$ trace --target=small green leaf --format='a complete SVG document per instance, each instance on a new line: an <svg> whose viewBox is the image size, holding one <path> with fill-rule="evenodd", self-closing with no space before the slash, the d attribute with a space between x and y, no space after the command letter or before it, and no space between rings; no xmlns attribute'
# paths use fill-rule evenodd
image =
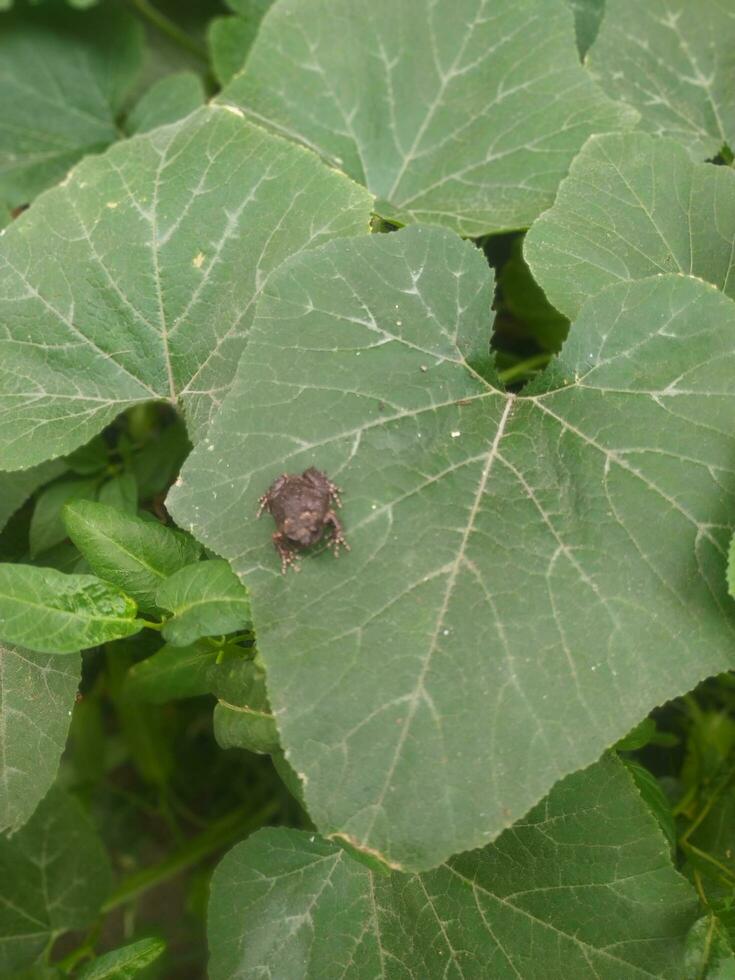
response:
<svg viewBox="0 0 735 980"><path fill-rule="evenodd" d="M226 854L213 876L208 921L211 980L266 977L330 980L345 977L391 977L421 980L452 978L514 980L535 976L547 980L574 980L658 977L680 980L686 934L699 911L695 891L673 867L666 842L619 761L608 758L560 782L543 802L489 846L453 857L438 868L416 875L374 873L339 846L312 833L280 828L261 830Z"/></svg>
<svg viewBox="0 0 735 980"><path fill-rule="evenodd" d="M128 673L125 685L125 697L155 703L164 703L170 700L192 697L213 692L217 674L222 673L226 675L230 669L227 663L216 663L221 652L205 643L199 643L186 647L165 645L152 656L134 665Z"/></svg>
<svg viewBox="0 0 735 980"><path fill-rule="evenodd" d="M98 957L92 962L83 967L78 974L78 980L129 980L137 975L164 952L166 945L162 940L155 938L146 938L109 952Z"/></svg>
<svg viewBox="0 0 735 980"><path fill-rule="evenodd" d="M0 531L4 528L8 520L15 512L37 488L61 475L65 469L64 461L54 460L39 465L26 470L22 470L11 473L0 472Z"/></svg>
<svg viewBox="0 0 735 980"><path fill-rule="evenodd" d="M83 155L101 150L119 138L115 120L142 61L143 37L141 26L122 6L109 5L81 16L59 4L48 4L37 11L25 4L3 17L0 33L0 203L12 207L32 201L40 191L59 181Z"/></svg>
<svg viewBox="0 0 735 980"><path fill-rule="evenodd" d="M182 72L168 75L159 80L148 89L127 116L126 127L129 134L144 133L157 127L175 122L183 118L203 105L205 101L204 88L200 77L192 72Z"/></svg>
<svg viewBox="0 0 735 980"><path fill-rule="evenodd" d="M54 786L43 800L28 823L10 838L0 837L0 881L3 885L0 903L0 975L7 978L14 972L30 966L52 937L67 931L82 929L92 923L111 888L111 871L106 853L88 817L76 799Z"/></svg>
<svg viewBox="0 0 735 980"><path fill-rule="evenodd" d="M243 68L246 58L258 32L262 18L273 4L273 0L229 0L229 6L239 15L235 17L217 17L210 22L207 37L215 75L222 86L226 83Z"/></svg>
<svg viewBox="0 0 735 980"><path fill-rule="evenodd" d="M15 831L29 818L55 778L69 728L74 700L80 677L80 657L59 658L0 644L0 717L4 723L0 723L0 831Z"/></svg>
<svg viewBox="0 0 735 980"><path fill-rule="evenodd" d="M218 692L219 700L214 712L214 735L221 748L242 748L256 753L269 754L278 751L280 747L277 726L267 698L264 672L252 665L252 682L245 696L233 690L229 692L227 683L220 683Z"/></svg>
<svg viewBox="0 0 735 980"><path fill-rule="evenodd" d="M71 471L83 476L88 476L97 474L106 469L110 461L110 451L106 441L102 435L98 435L87 443L66 456L64 460Z"/></svg>
<svg viewBox="0 0 735 980"><path fill-rule="evenodd" d="M646 768L633 759L627 758L624 762L642 798L657 821L670 846L672 855L676 852L677 835L675 821L671 806L659 782L653 774Z"/></svg>
<svg viewBox="0 0 735 980"><path fill-rule="evenodd" d="M173 482L191 448L183 420L178 416L173 423L165 427L160 433L145 444L141 450L133 454L130 465L137 479L141 499L146 500L163 491Z"/></svg>
<svg viewBox="0 0 735 980"><path fill-rule="evenodd" d="M168 642L176 646L188 646L201 637L227 634L250 626L251 619L249 598L246 590L226 561L215 559L190 565L175 573L159 587L156 597L156 602L158 606L171 612L173 616L164 626L163 635Z"/></svg>
<svg viewBox="0 0 735 980"><path fill-rule="evenodd" d="M616 751L634 751L647 745L653 738L656 734L656 724L652 718L646 717L625 736L616 743L614 747Z"/></svg>
<svg viewBox="0 0 735 980"><path fill-rule="evenodd" d="M21 644L41 653L70 653L137 633L143 626L136 618L136 603L121 591L96 577L87 575L66 575L53 569L22 565L0 564L0 637L7 642Z"/></svg>
<svg viewBox="0 0 735 980"><path fill-rule="evenodd" d="M69 536L88 562L95 574L119 587L136 601L142 610L153 613L157 610L156 591L163 582L176 571L196 561L202 549L189 535L168 528L155 521L148 521L103 504L77 500L64 508L64 519Z"/></svg>
<svg viewBox="0 0 735 980"><path fill-rule="evenodd" d="M214 708L214 734L217 742L222 749L239 748L260 754L271 754L280 748L279 737L275 718L269 710L259 709L248 706L238 706L220 701Z"/></svg>
<svg viewBox="0 0 735 980"><path fill-rule="evenodd" d="M605 0L605 12L597 37L587 56L586 65L608 95L634 106L640 113L640 128L656 136L669 136L685 146L694 159L703 160L716 156L724 144L733 144L735 136L735 89L732 72L732 52L735 47L735 20L731 0L698 0L694 4L674 0Z"/></svg>
<svg viewBox="0 0 735 980"><path fill-rule="evenodd" d="M242 68L258 31L258 25L236 16L215 17L210 23L207 34L207 41L214 73L221 86L226 85Z"/></svg>
<svg viewBox="0 0 735 980"><path fill-rule="evenodd" d="M67 536L62 514L64 506L71 500L94 500L97 494L98 480L94 478L72 478L56 481L43 490L38 496L31 520L29 535L29 555L33 558L63 541Z"/></svg>
<svg viewBox="0 0 735 980"><path fill-rule="evenodd" d="M726 930L716 915L708 914L699 919L692 927L687 937L685 953L683 976L684 980L735 980L735 955Z"/></svg>
<svg viewBox="0 0 735 980"><path fill-rule="evenodd" d="M110 507L129 515L136 515L138 508L138 488L136 479L133 473L125 472L116 475L102 485L97 495L99 503Z"/></svg>

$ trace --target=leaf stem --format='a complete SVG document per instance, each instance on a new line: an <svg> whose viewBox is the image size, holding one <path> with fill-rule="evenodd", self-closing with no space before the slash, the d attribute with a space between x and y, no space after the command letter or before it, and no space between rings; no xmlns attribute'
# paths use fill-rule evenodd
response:
<svg viewBox="0 0 735 980"><path fill-rule="evenodd" d="M214 823L200 834L188 840L181 848L158 863L134 873L125 878L104 904L101 911L105 914L136 899L143 894L180 873L226 845L251 833L265 823L280 807L278 800L271 800L248 818L250 808L239 808Z"/></svg>
<svg viewBox="0 0 735 980"><path fill-rule="evenodd" d="M147 0L129 0L132 5L142 17L176 43L201 60L206 63L208 59L205 49L189 36L173 21L155 7Z"/></svg>
<svg viewBox="0 0 735 980"><path fill-rule="evenodd" d="M505 384L512 382L542 368L546 367L553 355L547 352L532 356L502 371L498 372L499 379Z"/></svg>

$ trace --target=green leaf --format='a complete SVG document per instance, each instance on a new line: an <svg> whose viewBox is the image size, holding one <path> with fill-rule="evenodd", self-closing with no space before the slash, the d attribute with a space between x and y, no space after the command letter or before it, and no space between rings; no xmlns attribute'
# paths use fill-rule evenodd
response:
<svg viewBox="0 0 735 980"><path fill-rule="evenodd" d="M76 800L57 788L52 788L27 824L11 838L0 837L0 879L3 883L3 900L0 904L0 975L5 976L31 965L52 938L65 931L82 929L92 923L111 887L111 873L106 853L87 815Z"/></svg>
<svg viewBox="0 0 735 980"><path fill-rule="evenodd" d="M580 55L583 59L597 36L604 13L606 0L568 0L574 14L577 45Z"/></svg>
<svg viewBox="0 0 735 980"><path fill-rule="evenodd" d="M496 0L489 9L484 0L467 0L460 15L450 6L425 0L381 0L357 5L351 0L280 0L263 21L244 69L219 98L320 152L328 161L364 184L377 196L379 214L405 222L430 221L470 236L526 227L550 205L571 161L590 133L616 130L636 123L636 113L609 100L579 64L570 9L558 0Z"/></svg>
<svg viewBox="0 0 735 980"><path fill-rule="evenodd" d="M706 283L677 274L609 287L584 307L558 359L527 394L508 394L470 369L487 354L492 287L482 252L441 229L416 228L333 244L290 260L268 283L238 376L204 445L195 448L168 500L174 517L212 550L228 558L250 591L258 647L267 671L269 696L289 760L303 777L310 815L323 834L341 832L407 869L422 870L456 852L485 843L522 815L564 774L587 765L662 702L691 688L700 678L732 667L735 608L725 589L725 559L735 507L730 477L735 456L735 304ZM343 488L345 532L352 550L336 561L326 548L304 560L301 574L281 575L268 521L254 519L256 500L279 473L320 467Z"/></svg>
<svg viewBox="0 0 735 980"><path fill-rule="evenodd" d="M78 573L89 574L91 570L87 562L80 554L78 549L69 541L64 541L43 552L27 563L39 567L52 568L65 573Z"/></svg>
<svg viewBox="0 0 735 980"><path fill-rule="evenodd" d="M683 975L686 980L735 980L735 956L725 929L715 915L709 914L699 919L692 927L687 938Z"/></svg>
<svg viewBox="0 0 735 980"><path fill-rule="evenodd" d="M511 314L518 323L523 328L545 349L555 351L560 348L568 332L569 320L549 303L542 289L534 279L523 257L522 250L522 238L518 237L513 244L510 257L503 265L498 280L498 285L502 299L502 310Z"/></svg>
<svg viewBox="0 0 735 980"><path fill-rule="evenodd" d="M78 975L78 980L127 980L137 975L162 954L166 947L162 940L155 938L146 938L101 955L81 969Z"/></svg>
<svg viewBox="0 0 735 980"><path fill-rule="evenodd" d="M138 488L136 479L133 473L123 472L113 477L101 486L97 495L99 503L125 514L135 516L138 510Z"/></svg>
<svg viewBox="0 0 735 980"><path fill-rule="evenodd" d="M53 483L42 491L37 498L31 521L29 533L29 551L32 558L60 543L68 536L62 516L64 506L70 501L79 500L92 500L96 497L99 480L93 477L64 479Z"/></svg>
<svg viewBox="0 0 735 980"><path fill-rule="evenodd" d="M202 106L205 101L204 87L200 77L192 72L181 72L165 76L149 88L129 113L126 122L126 129L129 134L144 133L157 127L178 121Z"/></svg>
<svg viewBox="0 0 735 980"><path fill-rule="evenodd" d="M124 693L130 698L160 704L175 699L192 697L215 692L221 687L228 687L232 682L232 674L237 674L245 667L251 665L240 657L217 662L221 651L202 642L188 647L166 645L150 657L134 665L128 673Z"/></svg>
<svg viewBox="0 0 735 980"><path fill-rule="evenodd" d="M66 575L53 569L24 565L0 564L0 638L8 642L21 644L41 653L70 653L137 633L143 626L136 618L136 603L117 588L91 575Z"/></svg>
<svg viewBox="0 0 735 980"><path fill-rule="evenodd" d="M727 576L728 588L731 596L735 599L735 537L734 535L730 542L728 555Z"/></svg>
<svg viewBox="0 0 735 980"><path fill-rule="evenodd" d="M267 976L325 980L341 977L396 977L435 980L447 977L507 980L538 975L547 980L585 980L589 978L680 977L685 935L698 912L695 892L672 867L665 841L620 764L609 758L561 782L541 805L487 848L457 856L435 870L419 875L375 874L335 844L306 832L277 828L261 830L229 852L214 873L209 912L210 980Z"/></svg>
<svg viewBox="0 0 735 980"><path fill-rule="evenodd" d="M214 710L214 735L221 748L242 748L253 752L269 754L279 751L280 747L277 725L267 697L264 672L252 664L251 683L246 691L236 690L237 686L242 686L240 677L235 678L237 684L228 684L224 678L218 685L219 702Z"/></svg>
<svg viewBox="0 0 735 980"><path fill-rule="evenodd" d="M0 36L0 200L9 208L32 201L38 193L63 178L69 169L86 154L98 152L119 138L115 120L141 64L143 35L140 24L120 6L106 5L104 9L81 15L62 6L49 4L39 11L25 5L2 17Z"/></svg>
<svg viewBox="0 0 735 980"><path fill-rule="evenodd" d="M193 435L201 435L231 380L250 325L255 298L274 268L291 254L338 236L367 233L371 200L364 191L304 150L248 124L234 109L204 108L181 122L117 144L102 156L84 160L63 185L49 192L0 238L0 393L0 458L5 469L25 468L45 458L65 453L90 439L125 408L156 398L182 405Z"/></svg>
<svg viewBox="0 0 735 980"><path fill-rule="evenodd" d="M183 422L178 418L174 423L163 429L160 434L145 444L141 450L132 456L131 466L137 480L141 499L146 500L167 489L179 471L183 462L191 448Z"/></svg>
<svg viewBox="0 0 735 980"><path fill-rule="evenodd" d="M0 798L0 831L15 831L29 818L55 778L69 728L75 696L80 677L80 657L58 658L0 644Z"/></svg>
<svg viewBox="0 0 735 980"><path fill-rule="evenodd" d="M242 68L259 29L261 20L272 4L274 0L229 0L229 7L240 15L236 17L217 17L212 20L208 28L207 39L214 72L220 84L225 85Z"/></svg>
<svg viewBox="0 0 735 980"><path fill-rule="evenodd" d="M64 515L67 533L87 560L93 572L101 578L117 586L134 599L143 611L156 612L158 608L155 598L157 589L173 573L198 560L202 548L189 536L152 521L147 521L105 505L88 501L78 501L65 506Z"/></svg>
<svg viewBox="0 0 735 980"><path fill-rule="evenodd" d="M655 721L651 717L646 717L620 740L615 744L614 748L618 751L635 751L649 744L653 739L656 734L657 730Z"/></svg>
<svg viewBox="0 0 735 980"><path fill-rule="evenodd" d="M214 717L214 734L217 742L222 749L239 748L260 754L270 754L278 750L280 746L276 722L272 713L266 709L234 705L221 701L215 706Z"/></svg>
<svg viewBox="0 0 735 980"><path fill-rule="evenodd" d="M258 31L259 25L235 16L227 16L214 18L208 27L207 40L214 73L221 87L226 85L242 68Z"/></svg>
<svg viewBox="0 0 735 980"><path fill-rule="evenodd" d="M596 40L585 60L591 73L610 97L625 101L640 111L640 128L657 136L669 136L684 145L695 159L702 160L714 157L726 143L735 143L735 90L733 86L731 54L735 43L735 19L731 3L718 0L700 0L696 3L682 3L677 0L606 0L604 17Z"/></svg>
<svg viewBox="0 0 735 980"><path fill-rule="evenodd" d="M735 298L735 257L731 246L735 233L735 173L728 167L692 163L683 149L671 141L633 133L591 138L571 166L569 176L561 184L554 206L536 222L526 237L524 249L531 271L554 306L573 319L586 300L611 283L635 280L661 273L677 272L699 276Z"/></svg>
<svg viewBox="0 0 735 980"><path fill-rule="evenodd" d="M677 835L675 821L671 806L658 780L648 769L631 759L626 759L624 762L642 798L658 822L660 827L670 846L672 855L676 853Z"/></svg>
<svg viewBox="0 0 735 980"><path fill-rule="evenodd" d="M246 590L226 561L216 559L191 564L177 572L160 585L156 597L157 606L172 612L172 618L164 625L163 636L173 646L188 646L201 637L227 634L249 627L251 619L249 598Z"/></svg>
<svg viewBox="0 0 735 980"><path fill-rule="evenodd" d="M10 518L36 489L63 473L66 467L61 460L53 460L39 465L30 469L7 473L0 472L0 530L4 528Z"/></svg>
<svg viewBox="0 0 735 980"><path fill-rule="evenodd" d="M110 461L109 447L103 435L98 435L87 443L65 457L64 461L73 472L83 476L87 476L99 474L108 468Z"/></svg>

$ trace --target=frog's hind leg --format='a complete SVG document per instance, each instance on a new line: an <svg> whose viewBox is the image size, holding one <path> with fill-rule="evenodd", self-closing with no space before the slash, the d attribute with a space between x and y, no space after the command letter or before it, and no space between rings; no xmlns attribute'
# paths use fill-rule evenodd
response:
<svg viewBox="0 0 735 980"><path fill-rule="evenodd" d="M287 545L281 532L275 532L272 536L273 544L281 559L281 573L285 575L290 566L296 571L300 571L298 560L299 557L296 552Z"/></svg>
<svg viewBox="0 0 735 980"><path fill-rule="evenodd" d="M342 524L334 511L330 510L325 517L324 523L332 525L332 532L329 544L333 548L335 557L339 557L339 551L340 545L344 547L346 551L350 551L350 547L345 538Z"/></svg>

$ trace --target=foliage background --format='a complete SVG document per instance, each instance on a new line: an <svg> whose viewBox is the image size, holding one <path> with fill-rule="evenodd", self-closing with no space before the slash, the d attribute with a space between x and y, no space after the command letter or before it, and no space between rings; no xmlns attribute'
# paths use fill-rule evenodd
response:
<svg viewBox="0 0 735 980"><path fill-rule="evenodd" d="M734 7L730 0L604 0L442 3L332 0L155 0L0 2L0 820L0 974L21 977L202 977L315 977L729 977L735 975L732 617L726 566L732 519L735 186ZM254 502L287 462L288 470L318 464L343 485L350 556L308 555L302 573L281 579Z"/></svg>

